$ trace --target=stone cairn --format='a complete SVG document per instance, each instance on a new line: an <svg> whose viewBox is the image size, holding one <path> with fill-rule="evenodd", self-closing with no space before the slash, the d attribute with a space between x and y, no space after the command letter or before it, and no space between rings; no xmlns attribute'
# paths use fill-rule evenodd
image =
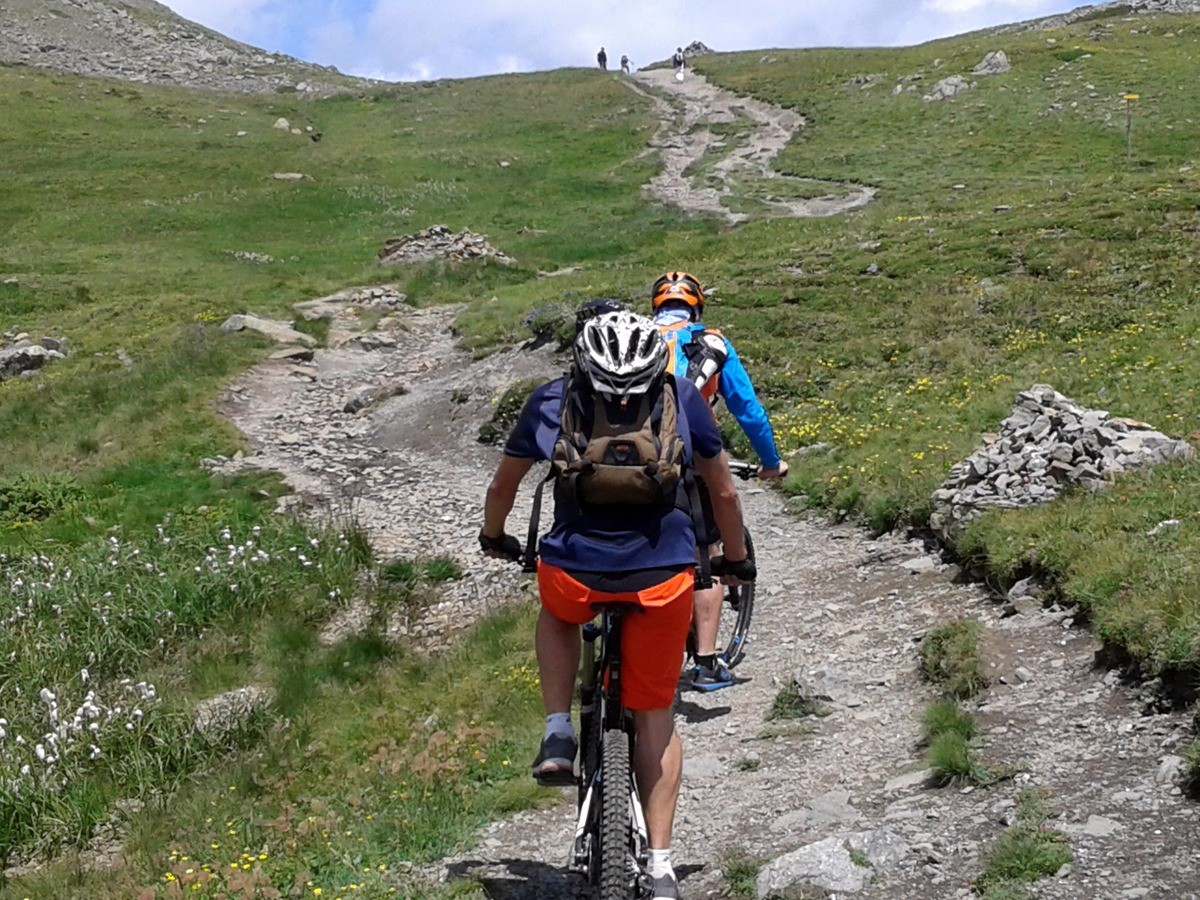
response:
<svg viewBox="0 0 1200 900"><path fill-rule="evenodd" d="M473 233L465 229L455 234L445 225L434 225L413 234L389 239L377 256L381 265L392 265L427 261L443 258L455 261L489 258L506 265L513 265L513 260L490 245L486 236Z"/></svg>
<svg viewBox="0 0 1200 900"><path fill-rule="evenodd" d="M950 475L933 495L930 524L935 533L948 544L987 507L1017 508L1049 501L1074 485L1091 491L1101 488L1122 472L1171 460L1188 459L1195 454L1190 444L1164 435L1147 424L1079 406L1047 385L1038 385L1019 393L1012 412L1001 424L998 434L985 436L985 446L951 468Z"/></svg>
<svg viewBox="0 0 1200 900"><path fill-rule="evenodd" d="M15 377L31 377L50 362L65 358L65 346L63 340L45 336L38 341L32 340L28 334L9 331L0 340L0 382Z"/></svg>

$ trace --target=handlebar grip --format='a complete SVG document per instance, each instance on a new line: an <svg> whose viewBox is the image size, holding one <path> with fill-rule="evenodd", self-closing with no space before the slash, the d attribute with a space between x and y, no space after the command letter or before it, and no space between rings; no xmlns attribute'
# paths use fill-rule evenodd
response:
<svg viewBox="0 0 1200 900"><path fill-rule="evenodd" d="M736 460L729 460L728 465L731 475L735 476L743 480L747 480L757 477L761 471L761 466Z"/></svg>
<svg viewBox="0 0 1200 900"><path fill-rule="evenodd" d="M741 581L748 582L755 581L757 574L756 564L753 558L732 562L727 561L723 555L719 555L712 558L710 562L711 571L714 576L732 576Z"/></svg>

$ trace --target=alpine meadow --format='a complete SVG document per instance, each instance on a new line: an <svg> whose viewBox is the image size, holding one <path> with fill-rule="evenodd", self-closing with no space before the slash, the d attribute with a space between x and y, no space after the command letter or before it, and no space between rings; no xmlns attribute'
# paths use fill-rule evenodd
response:
<svg viewBox="0 0 1200 900"><path fill-rule="evenodd" d="M390 284L418 311L455 307L454 335L475 361L549 338L579 301L614 296L646 308L649 284L667 267L692 271L709 290L705 320L733 340L771 417L791 474L782 488L797 518L928 540L933 494L1035 384L1187 441L1200 437L1200 106L1200 15L1132 15L1122 7L1047 28L1012 26L899 49L769 50L698 55L688 65L712 85L799 113L804 124L771 165L800 183L748 178L725 203L748 217L737 226L659 203L645 188L662 164L648 148L661 124L652 103L617 73L579 69L411 84L363 85L333 97L216 93L1 64L0 348L22 335L59 338L64 355L28 377L0 377L0 864L0 897L484 897L477 881L425 882L417 871L469 844L485 822L547 805L526 770L542 726L531 603L524 593L435 652L384 633L387 617L425 609L478 561L430 544L383 554L356 516L276 513L291 488L272 472L213 473L201 460L234 456L248 441L217 409L231 381L279 349L264 337L220 328L235 313L292 321L292 305L358 285ZM1179 460L1126 473L1033 507L989 510L938 553L998 595L1029 577L1101 643L1098 663L1153 691L1161 708L1195 717L1200 673L1200 460ZM386 240L438 224L482 234L514 262L434 260L381 268L376 257ZM874 187L870 203L836 215L799 219L770 212L778 191L821 194L832 184ZM992 897L1068 862L1034 794L1021 795L1019 826L1054 862L1031 876L983 875L975 890ZM270 698L231 726L197 728L206 699L253 684ZM346 642L320 640L325 623L360 602L371 624ZM1182 791L1200 788L1200 741L1192 727ZM729 857L727 897L751 896L750 877ZM939 80L960 73L970 87L942 100L925 99ZM747 140L741 124L712 123L725 152ZM752 456L741 430L721 413L731 456ZM1009 71L971 75L985 54L1003 49ZM806 732L792 721L771 725L775 742ZM329 339L321 323L296 322L320 346ZM690 173L716 186L711 157Z"/></svg>

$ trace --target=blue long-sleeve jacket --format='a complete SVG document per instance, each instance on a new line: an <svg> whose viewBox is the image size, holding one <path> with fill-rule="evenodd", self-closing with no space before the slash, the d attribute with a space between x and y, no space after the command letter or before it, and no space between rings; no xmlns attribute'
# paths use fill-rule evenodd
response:
<svg viewBox="0 0 1200 900"><path fill-rule="evenodd" d="M719 336L725 345L726 358L720 370L701 387L702 394L711 401L716 393L720 396L748 439L761 464L767 469L778 468L781 460L767 413L758 398L751 381L731 342L718 332L698 322L693 323L668 314L656 317L656 321L672 353L672 367L674 374L686 378L689 362L685 347L705 332Z"/></svg>

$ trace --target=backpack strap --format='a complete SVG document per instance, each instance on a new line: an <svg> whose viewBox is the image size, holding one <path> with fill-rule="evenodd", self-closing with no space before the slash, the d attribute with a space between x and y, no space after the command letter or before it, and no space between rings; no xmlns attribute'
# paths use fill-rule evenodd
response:
<svg viewBox="0 0 1200 900"><path fill-rule="evenodd" d="M708 528L704 520L703 507L701 502L697 480L692 465L684 465L682 469L682 486L688 505L699 558L696 573L695 586L699 591L713 587L709 554ZM666 378L662 389L673 391L673 399L675 403L675 415L678 416L678 390L674 378ZM670 425L675 428L675 421Z"/></svg>
<svg viewBox="0 0 1200 900"><path fill-rule="evenodd" d="M696 477L690 465L683 470L683 485L690 509L690 513L699 557L695 580L695 590L704 590L712 587L714 583L712 578L709 551L711 545L708 540L708 531L704 518Z"/></svg>
<svg viewBox="0 0 1200 900"><path fill-rule="evenodd" d="M546 483L554 479L554 471L552 465L546 476L541 479L536 489L532 506L531 515L523 557L522 570L526 573L534 573L537 569L537 544L543 494Z"/></svg>
<svg viewBox="0 0 1200 900"><path fill-rule="evenodd" d="M543 495L546 483L554 479L554 468L551 464L546 475L539 483L535 491L522 561L522 570L526 573L535 573L537 566L537 544ZM560 435L567 420L567 405L572 397L573 369L565 375L562 401L560 409Z"/></svg>

